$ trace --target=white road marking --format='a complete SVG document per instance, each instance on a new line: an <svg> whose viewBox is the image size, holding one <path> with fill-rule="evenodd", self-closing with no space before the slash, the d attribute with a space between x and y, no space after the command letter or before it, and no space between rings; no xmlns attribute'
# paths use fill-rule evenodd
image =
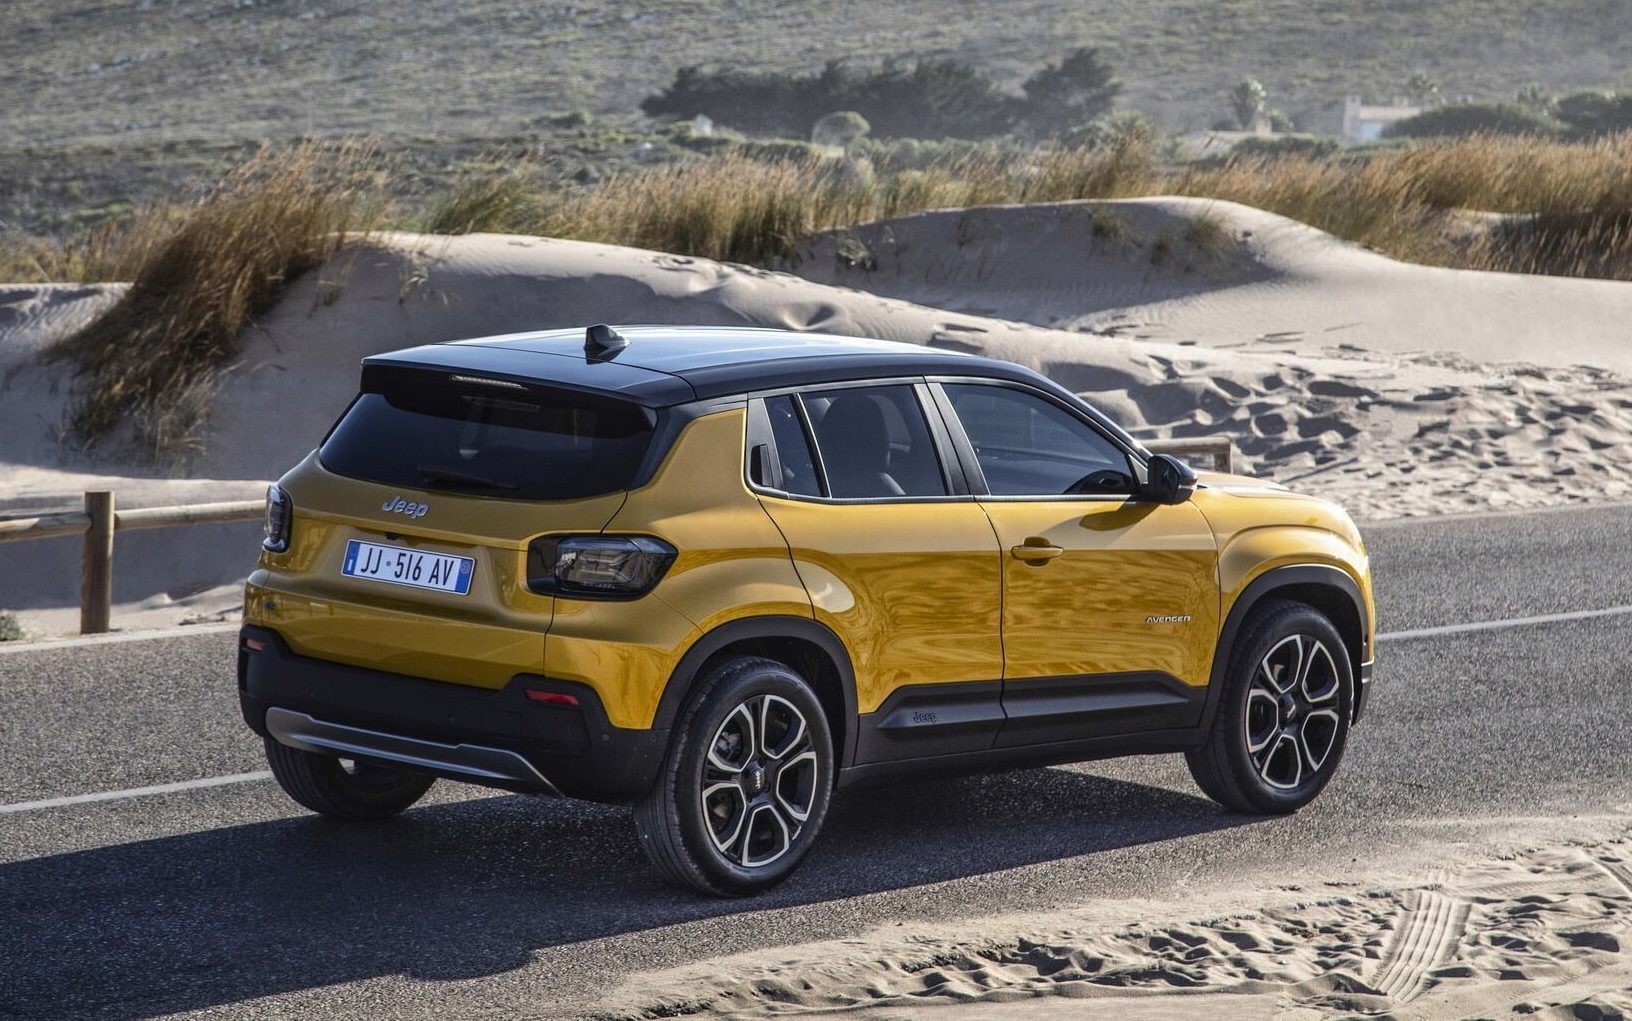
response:
<svg viewBox="0 0 1632 1021"><path fill-rule="evenodd" d="M1601 609L1576 611L1412 629L1381 633L1375 637L1378 642L1399 640L1496 630L1550 623L1602 618L1632 614L1632 605L1620 605Z"/></svg>
<svg viewBox="0 0 1632 1021"><path fill-rule="evenodd" d="M86 636L76 636L0 643L0 655L34 652L44 652L63 649L116 644L237 631L242 625L237 622L188 625Z"/></svg>
<svg viewBox="0 0 1632 1021"><path fill-rule="evenodd" d="M0 814L4 814L118 800L261 781L272 778L270 772L260 771L143 787L0 805ZM1540 624L1632 615L1632 604L1601 609L1577 611L1385 632L1375 636L1378 642L1402 640L1513 628ZM232 624L186 626L142 632L29 643L14 647L0 646L0 653L50 649L232 631L240 626Z"/></svg>
<svg viewBox="0 0 1632 1021"><path fill-rule="evenodd" d="M103 802L261 781L272 778L272 774L266 770L121 790L109 791L0 805L0 814L5 814L99 802Z"/></svg>

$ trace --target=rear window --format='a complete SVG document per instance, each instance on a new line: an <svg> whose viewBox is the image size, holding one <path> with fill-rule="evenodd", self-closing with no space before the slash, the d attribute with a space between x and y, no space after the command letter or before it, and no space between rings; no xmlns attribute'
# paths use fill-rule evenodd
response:
<svg viewBox="0 0 1632 1021"><path fill-rule="evenodd" d="M460 380L440 373L376 371L365 374L365 390L335 427L319 451L320 461L329 472L394 486L476 493L503 498L539 501L576 499L630 487L654 433L651 412L624 401L501 381Z"/></svg>

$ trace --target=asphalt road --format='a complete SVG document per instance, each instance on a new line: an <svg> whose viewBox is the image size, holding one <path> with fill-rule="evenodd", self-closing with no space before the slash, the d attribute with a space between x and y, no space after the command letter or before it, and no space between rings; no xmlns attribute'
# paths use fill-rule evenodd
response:
<svg viewBox="0 0 1632 1021"><path fill-rule="evenodd" d="M228 1017L578 1017L623 974L769 946L846 936L900 920L948 920L1109 897L1163 896L1225 883L1340 877L1378 864L1469 849L1524 821L1559 827L1632 818L1630 614L1385 641L1380 650L1376 698L1339 776L1318 803L1289 820L1230 816L1199 796L1176 757L1127 760L846 794L836 804L821 842L794 879L754 901L707 900L661 886L636 846L626 810L509 796L443 783L427 804L388 824L350 828L300 814L269 780L0 814L0 1017L143 1018L182 1012ZM237 717L230 634L0 654L0 806L262 770L261 749ZM1632 508L1608 508L1369 526L1384 632L1632 605Z"/></svg>

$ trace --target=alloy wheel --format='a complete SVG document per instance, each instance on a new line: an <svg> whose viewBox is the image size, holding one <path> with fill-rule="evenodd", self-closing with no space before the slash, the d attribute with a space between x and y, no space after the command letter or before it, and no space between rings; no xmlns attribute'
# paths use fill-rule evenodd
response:
<svg viewBox="0 0 1632 1021"><path fill-rule="evenodd" d="M1248 693L1243 727L1247 753L1259 778L1272 789L1291 791L1319 773L1330 759L1341 728L1340 699L1341 676L1326 644L1308 634L1293 634L1276 643L1257 665Z"/></svg>
<svg viewBox="0 0 1632 1021"><path fill-rule="evenodd" d="M717 850L729 861L745 868L758 868L775 862L791 848L815 804L820 769L810 729L802 713L785 698L763 693L738 704L726 716L711 739L703 765L700 800L705 827Z"/></svg>

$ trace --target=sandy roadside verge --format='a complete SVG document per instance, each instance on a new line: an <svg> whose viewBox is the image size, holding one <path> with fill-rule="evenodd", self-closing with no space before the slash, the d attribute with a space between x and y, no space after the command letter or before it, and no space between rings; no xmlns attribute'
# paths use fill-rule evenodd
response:
<svg viewBox="0 0 1632 1021"><path fill-rule="evenodd" d="M1106 901L1068 907L1048 914L991 917L929 931L916 922L872 931L857 938L768 950L636 977L601 1004L601 1017L623 1019L686 1016L711 1018L832 1017L874 1021L1003 1021L1050 1017L1306 1019L1353 1015L1443 1019L1469 1017L1614 1018L1632 1008L1632 830L1625 819L1574 833L1531 834L1539 843L1417 869L1202 892L1175 901Z"/></svg>

